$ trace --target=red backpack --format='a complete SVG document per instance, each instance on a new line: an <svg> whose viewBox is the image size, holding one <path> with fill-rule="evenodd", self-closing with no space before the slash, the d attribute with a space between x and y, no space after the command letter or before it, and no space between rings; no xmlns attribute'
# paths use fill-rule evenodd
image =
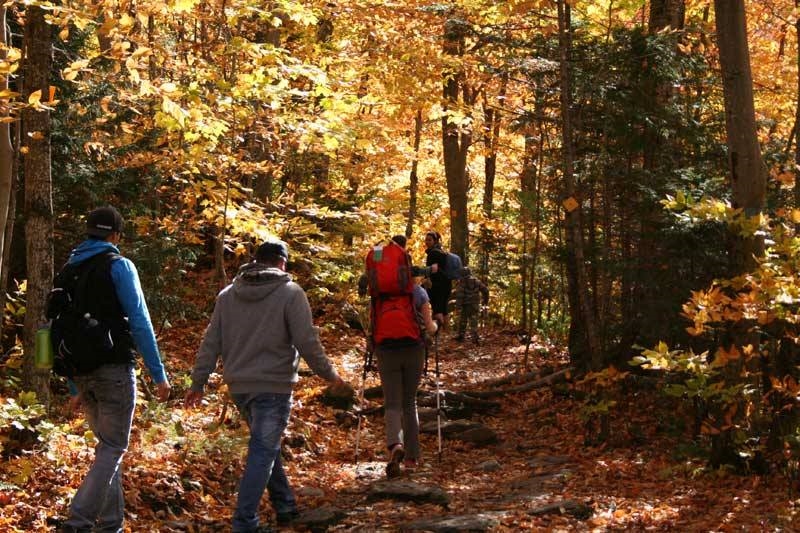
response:
<svg viewBox="0 0 800 533"><path fill-rule="evenodd" d="M372 335L376 346L384 341L405 339L416 340L422 338L413 303L414 282L411 272L411 259L407 252L393 240L386 245L375 245L366 256L366 266L369 293L372 298Z"/></svg>

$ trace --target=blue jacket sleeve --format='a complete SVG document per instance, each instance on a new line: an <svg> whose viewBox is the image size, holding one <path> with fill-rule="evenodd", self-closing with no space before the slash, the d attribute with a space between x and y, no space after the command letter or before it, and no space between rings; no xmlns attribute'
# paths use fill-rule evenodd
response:
<svg viewBox="0 0 800 533"><path fill-rule="evenodd" d="M135 265L126 258L122 257L112 263L111 274L117 295L124 312L128 316L130 330L137 349L142 356L143 360L154 383L158 384L168 380L160 356L153 328Z"/></svg>

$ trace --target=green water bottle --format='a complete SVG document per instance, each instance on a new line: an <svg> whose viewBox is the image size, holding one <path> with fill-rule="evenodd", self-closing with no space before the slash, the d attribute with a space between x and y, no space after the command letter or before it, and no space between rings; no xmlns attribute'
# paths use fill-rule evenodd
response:
<svg viewBox="0 0 800 533"><path fill-rule="evenodd" d="M44 325L37 330L35 338L35 368L42 370L49 370L53 368L54 357L51 339L51 334L49 325Z"/></svg>

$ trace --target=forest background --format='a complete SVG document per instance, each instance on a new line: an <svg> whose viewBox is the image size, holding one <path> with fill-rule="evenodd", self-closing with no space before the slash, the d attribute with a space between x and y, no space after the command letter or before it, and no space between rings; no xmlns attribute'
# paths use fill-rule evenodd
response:
<svg viewBox="0 0 800 533"><path fill-rule="evenodd" d="M353 287L368 246L399 232L409 236L411 256L422 261L424 232L433 228L492 289L490 323L516 331L527 342L537 336L567 347L589 419L598 418L597 437L602 440L617 390L634 374L658 377L661 392L682 399L690 432L715 468L726 464L740 471L797 468L800 439L797 376L799 179L800 15L795 1L601 0L415 1L106 1L10 2L3 5L0 142L0 282L4 289L1 430L5 443L19 430L35 431L51 393L48 375L33 367L34 340L54 274L82 233L84 213L106 202L121 208L128 223L122 250L137 263L155 324L161 329L207 312L215 294L207 294L207 307L187 305L193 272L214 269L220 287L266 236L283 237L292 248L292 269L327 328L343 327L356 305Z"/></svg>

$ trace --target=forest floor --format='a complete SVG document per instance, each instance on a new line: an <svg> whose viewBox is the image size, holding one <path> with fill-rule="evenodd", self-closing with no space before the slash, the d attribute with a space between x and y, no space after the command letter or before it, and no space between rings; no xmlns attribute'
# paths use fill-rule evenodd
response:
<svg viewBox="0 0 800 533"><path fill-rule="evenodd" d="M489 518L485 530L496 531L800 531L800 498L783 473L743 476L720 470L708 470L701 458L694 456L683 413L656 391L629 391L620 396L611 411L608 439L591 445L581 415L582 405L568 387L543 387L491 399L500 403L500 410L476 419L497 433L497 442L483 447L446 438L439 458L437 434L422 434L423 464L415 472L402 475L401 480L441 488L449 498L448 506L370 498L370 489L384 477L383 416L379 413L364 416L359 439L359 463L355 465L356 417L323 404L324 381L304 375L295 392L295 405L284 444L285 463L302 511L319 508L340 510L342 514L330 531L399 531L420 518L468 516ZM129 453L125 456L126 528L130 532L227 531L246 448L247 431L217 380L212 382L202 407L187 411L181 402L205 322L197 320L176 324L161 334L160 343L173 383L173 399L165 405L143 398L139 401ZM0 531L48 531L53 517L63 516L68 500L80 483L93 454L93 439L81 417L66 417L61 406L54 406L52 416L57 425L45 444L6 457L0 468ZM440 343L441 389L455 392L476 389L487 380L515 374L526 351L512 332L485 331L482 344L457 343L445 332ZM323 342L341 374L356 386L360 381L364 341L360 332L343 327L324 329ZM536 346L530 350L529 367L559 369L567 363L565 354L555 346ZM433 358L422 388L434 389ZM264 523L272 520L272 510L265 497L261 512ZM589 514L570 512L572 502L589 509ZM377 374L371 373L367 385L378 385ZM536 515L531 511L555 503Z"/></svg>

